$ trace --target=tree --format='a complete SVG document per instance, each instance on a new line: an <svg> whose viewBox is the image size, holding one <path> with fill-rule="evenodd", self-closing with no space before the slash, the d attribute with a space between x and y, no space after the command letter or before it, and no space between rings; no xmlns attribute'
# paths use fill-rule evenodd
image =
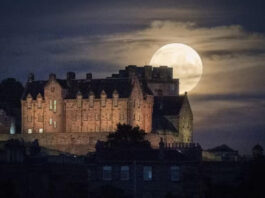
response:
<svg viewBox="0 0 265 198"><path fill-rule="evenodd" d="M112 147L113 148L121 148L119 147L126 148L133 148L131 147L140 148L150 148L150 143L146 140L144 138L146 134L144 130L142 130L138 127L132 127L131 125L123 124L119 124L118 123L116 132L112 133L108 135L106 144Z"/></svg>
<svg viewBox="0 0 265 198"><path fill-rule="evenodd" d="M6 108L20 108L20 100L24 89L22 84L20 82L13 78L6 78L8 79L4 79L0 84L0 103L1 107Z"/></svg>

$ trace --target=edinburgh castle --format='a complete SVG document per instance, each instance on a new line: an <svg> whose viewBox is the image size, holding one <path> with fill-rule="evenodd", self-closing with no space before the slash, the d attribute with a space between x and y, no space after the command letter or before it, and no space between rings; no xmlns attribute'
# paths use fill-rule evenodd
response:
<svg viewBox="0 0 265 198"><path fill-rule="evenodd" d="M30 141L37 138L42 146L64 151L78 153L84 153L86 148L94 148L96 141L104 139L108 133L115 131L118 123L136 126L148 133L147 138L155 148L157 146L161 137L167 144L182 143L192 143L193 118L191 108L186 93L183 95L179 95L179 83L178 79L173 79L173 69L166 66L155 67L149 66L140 67L134 66L128 66L123 70L118 73L104 79L93 79L92 74L88 72L85 79L76 79L75 73L71 72L67 73L66 79L58 79L55 74L50 74L48 80L43 81L34 79L34 74L29 75L21 101L21 128L22 134L14 134L19 138ZM73 151L72 145L82 146L86 145L83 151L76 149L78 151ZM2 140L10 138L9 136L1 136Z"/></svg>

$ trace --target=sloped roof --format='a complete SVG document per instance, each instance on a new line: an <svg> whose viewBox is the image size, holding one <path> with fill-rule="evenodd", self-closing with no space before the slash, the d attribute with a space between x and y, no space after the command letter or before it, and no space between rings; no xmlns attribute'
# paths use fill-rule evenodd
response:
<svg viewBox="0 0 265 198"><path fill-rule="evenodd" d="M162 115L178 115L182 106L184 99L185 96L157 96L155 97L154 98L154 113L156 113Z"/></svg>
<svg viewBox="0 0 265 198"><path fill-rule="evenodd" d="M62 88L66 90L66 94L65 99L71 99L76 98L77 93L80 91L83 97L84 98L88 98L89 92L92 91L95 95L96 98L100 98L100 95L103 90L106 92L108 98L111 98L115 89L118 93L120 98L128 98L132 90L131 80L128 78L106 79L95 79L87 80L83 79L79 80L70 80L70 81L62 79L55 79L60 84ZM33 81L27 83L26 87L23 94L22 99L26 99L27 95L30 93L35 100L39 92L44 97L44 87L48 81ZM144 94L152 94L151 90L147 86L145 81L140 82Z"/></svg>
<svg viewBox="0 0 265 198"><path fill-rule="evenodd" d="M44 87L47 82L48 81L33 81L31 82L26 84L26 86L22 95L22 98L23 100L26 99L27 95L30 94L31 94L31 96L35 99L39 93L43 96L44 96Z"/></svg>
<svg viewBox="0 0 265 198"><path fill-rule="evenodd" d="M213 152L236 152L236 151L224 144L219 146L218 146L211 149L206 150L208 151Z"/></svg>
<svg viewBox="0 0 265 198"><path fill-rule="evenodd" d="M178 132L177 123L178 118L185 96L157 96L155 97L154 98L153 119L152 127L154 131L169 131L177 133Z"/></svg>

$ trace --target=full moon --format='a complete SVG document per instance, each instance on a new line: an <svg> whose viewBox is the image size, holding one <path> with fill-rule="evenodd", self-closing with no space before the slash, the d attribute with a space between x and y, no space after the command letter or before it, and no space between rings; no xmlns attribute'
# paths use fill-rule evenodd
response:
<svg viewBox="0 0 265 198"><path fill-rule="evenodd" d="M176 43L172 43L163 46L157 50L151 58L150 65L155 66L168 66L173 68L173 78L178 78L180 82L179 89L180 94L190 91L197 85L200 80L203 71L203 67L201 59L198 53L192 48L184 44Z"/></svg>

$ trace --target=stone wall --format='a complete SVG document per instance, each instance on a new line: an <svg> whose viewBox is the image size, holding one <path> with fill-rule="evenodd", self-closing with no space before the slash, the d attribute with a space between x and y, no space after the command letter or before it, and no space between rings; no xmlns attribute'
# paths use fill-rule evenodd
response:
<svg viewBox="0 0 265 198"><path fill-rule="evenodd" d="M38 138L40 146L52 151L58 151L63 152L80 155L84 155L90 152L95 151L95 145L98 140L105 141L107 136L109 133L105 132L101 132L81 133L73 132L75 133L46 133L40 134L36 133L30 134L13 134L15 135L7 134L0 134L0 141L6 141L9 139L22 139L26 142L31 142ZM177 137L173 135L161 135L152 133L146 134L146 139L151 142L152 147L156 148L159 146L160 138L163 138L167 144L171 144L178 141Z"/></svg>

